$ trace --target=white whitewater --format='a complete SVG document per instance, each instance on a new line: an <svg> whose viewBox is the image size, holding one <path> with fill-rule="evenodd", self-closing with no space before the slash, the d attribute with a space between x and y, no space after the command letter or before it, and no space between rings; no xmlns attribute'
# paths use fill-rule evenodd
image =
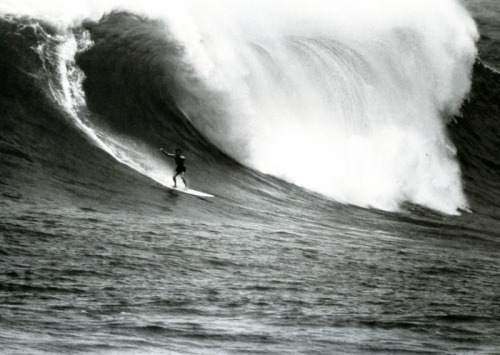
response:
<svg viewBox="0 0 500 355"><path fill-rule="evenodd" d="M477 30L472 19L457 1L424 2L386 1L323 2L319 1L257 2L236 4L225 2L222 8L213 4L195 8L192 23L185 29L196 28L186 46L186 60L195 71L179 75L196 100L183 100L186 96L178 98L184 110L199 129L227 153L250 166L345 203L396 211L403 202L407 201L452 214L468 207L462 188L460 169L455 157L455 149L447 137L445 123L451 115L459 114L460 105L470 89L470 74L476 53ZM194 78L202 83L193 87Z"/></svg>

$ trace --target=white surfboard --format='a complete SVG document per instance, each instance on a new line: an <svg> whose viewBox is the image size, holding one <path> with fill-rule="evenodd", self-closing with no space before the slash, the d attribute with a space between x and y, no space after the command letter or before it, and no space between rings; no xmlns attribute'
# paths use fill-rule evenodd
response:
<svg viewBox="0 0 500 355"><path fill-rule="evenodd" d="M170 189L188 194L199 197L203 197L210 198L215 196L204 192L199 191L190 189L185 187L181 187L165 186Z"/></svg>

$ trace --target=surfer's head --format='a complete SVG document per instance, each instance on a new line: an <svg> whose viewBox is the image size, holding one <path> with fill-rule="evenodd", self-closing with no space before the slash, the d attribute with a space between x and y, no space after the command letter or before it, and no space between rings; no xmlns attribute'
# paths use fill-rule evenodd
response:
<svg viewBox="0 0 500 355"><path fill-rule="evenodd" d="M180 155L182 151L180 150L182 149L177 148L175 152L177 152L175 153Z"/></svg>

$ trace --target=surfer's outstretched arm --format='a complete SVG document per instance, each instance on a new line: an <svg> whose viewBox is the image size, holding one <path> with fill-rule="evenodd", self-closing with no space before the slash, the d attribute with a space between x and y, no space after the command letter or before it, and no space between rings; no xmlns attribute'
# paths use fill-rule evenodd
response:
<svg viewBox="0 0 500 355"><path fill-rule="evenodd" d="M175 157L175 154L169 153L168 153L162 148L160 148L160 151L167 156L171 157Z"/></svg>

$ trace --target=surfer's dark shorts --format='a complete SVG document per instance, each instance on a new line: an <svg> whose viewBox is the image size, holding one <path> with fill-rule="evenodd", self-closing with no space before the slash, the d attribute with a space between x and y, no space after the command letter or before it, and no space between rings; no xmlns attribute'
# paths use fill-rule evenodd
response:
<svg viewBox="0 0 500 355"><path fill-rule="evenodd" d="M184 166L177 166L175 170L176 173L179 174L186 172L186 167Z"/></svg>

